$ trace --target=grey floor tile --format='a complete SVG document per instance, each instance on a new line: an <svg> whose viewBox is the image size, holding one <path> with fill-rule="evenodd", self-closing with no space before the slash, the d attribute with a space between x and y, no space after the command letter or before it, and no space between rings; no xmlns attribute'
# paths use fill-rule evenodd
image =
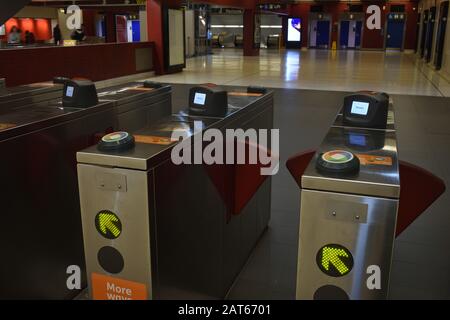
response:
<svg viewBox="0 0 450 320"><path fill-rule="evenodd" d="M392 266L390 283L391 287L395 286L408 287L412 289L419 290L431 293L438 294L442 296L450 294L449 284L450 286L450 273L448 272L449 268L441 265L429 264L425 266L421 264L410 263L394 260Z"/></svg>
<svg viewBox="0 0 450 320"><path fill-rule="evenodd" d="M294 300L295 298L295 291L291 288L287 288L280 290L275 290L272 286L260 283L260 282L242 279L237 281L233 287L228 295L227 299L232 300Z"/></svg>
<svg viewBox="0 0 450 320"><path fill-rule="evenodd" d="M248 280L257 282L269 286L278 291L288 288L294 289L296 282L297 254L297 247L295 246L273 243L269 239L265 238L261 242L255 250L252 257L242 271L239 277L239 280Z"/></svg>
<svg viewBox="0 0 450 320"><path fill-rule="evenodd" d="M426 268L431 265L431 266L435 266L446 267L450 270L450 255L448 254L450 251L450 243L444 243L433 245L427 245L410 242L400 241L395 242L393 259L398 261L416 264Z"/></svg>

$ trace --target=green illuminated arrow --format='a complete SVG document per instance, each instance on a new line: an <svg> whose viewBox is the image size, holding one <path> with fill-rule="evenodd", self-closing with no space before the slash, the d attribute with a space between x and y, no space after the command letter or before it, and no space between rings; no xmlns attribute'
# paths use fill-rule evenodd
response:
<svg viewBox="0 0 450 320"><path fill-rule="evenodd" d="M120 235L121 231L113 222L117 222L119 221L117 217L113 214L107 213L101 213L98 218L99 220L99 226L102 233L106 235L107 231L110 231L116 238Z"/></svg>
<svg viewBox="0 0 450 320"><path fill-rule="evenodd" d="M344 249L328 247L324 247L322 250L322 258L321 263L324 269L328 271L331 263L338 271L341 275L343 275L350 271L349 270L349 269L345 264L339 257L344 257L348 258L349 256L348 254Z"/></svg>

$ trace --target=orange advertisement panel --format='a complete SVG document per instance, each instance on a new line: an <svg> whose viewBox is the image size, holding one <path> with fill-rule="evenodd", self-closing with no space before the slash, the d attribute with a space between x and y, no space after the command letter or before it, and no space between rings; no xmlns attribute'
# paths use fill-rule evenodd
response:
<svg viewBox="0 0 450 320"><path fill-rule="evenodd" d="M373 155L363 154L357 154L358 159L359 158L361 166L362 165L381 165L390 166L394 163L391 157Z"/></svg>
<svg viewBox="0 0 450 320"><path fill-rule="evenodd" d="M112 277L94 273L92 273L92 295L94 300L148 300L147 292L147 288L145 284L130 281Z"/></svg>

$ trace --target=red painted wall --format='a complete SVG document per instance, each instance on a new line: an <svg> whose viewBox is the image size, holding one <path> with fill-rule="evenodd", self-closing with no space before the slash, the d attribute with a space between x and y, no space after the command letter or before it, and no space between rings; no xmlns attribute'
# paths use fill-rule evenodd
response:
<svg viewBox="0 0 450 320"><path fill-rule="evenodd" d="M405 45L405 49L410 49L414 50L417 42L416 43L417 38L416 40L417 31L416 33L418 14L418 7L417 3L411 2L407 3L405 3L405 9L407 16L406 26Z"/></svg>
<svg viewBox="0 0 450 320"><path fill-rule="evenodd" d="M255 56L259 55L259 48L255 48L254 44L255 40L255 15L256 11L253 9L245 9L243 17L244 28L243 33L243 50L244 56Z"/></svg>
<svg viewBox="0 0 450 320"><path fill-rule="evenodd" d="M155 43L155 53L154 58L155 72L158 74L163 74L165 69L164 60L164 43L162 29L162 10L160 1L156 0L147 0L147 22L148 40Z"/></svg>
<svg viewBox="0 0 450 320"><path fill-rule="evenodd" d="M13 26L17 26L18 28L22 30L22 42L25 38L25 32L29 31L34 33L36 41L43 41L48 40L52 38L52 32L51 23L50 19L40 19L18 18L11 18L5 23L6 31L6 36L0 37L3 41L7 41L7 36Z"/></svg>
<svg viewBox="0 0 450 320"><path fill-rule="evenodd" d="M369 5L375 4L381 7L381 30L374 29L372 30L368 29L366 23L364 23L363 37L362 42L362 48L371 49L383 49L384 45L384 31L387 11L383 10L384 2L374 2L363 5L364 12L366 12ZM365 16L366 21L370 14L365 13Z"/></svg>
<svg viewBox="0 0 450 320"><path fill-rule="evenodd" d="M97 12L97 10L83 9L83 23L85 30L85 35L88 36L95 36L96 34L96 30L95 19Z"/></svg>
<svg viewBox="0 0 450 320"><path fill-rule="evenodd" d="M254 0L194 0L193 2L204 4L211 4L240 8L253 9L255 8L258 1ZM274 4L277 1L273 1Z"/></svg>

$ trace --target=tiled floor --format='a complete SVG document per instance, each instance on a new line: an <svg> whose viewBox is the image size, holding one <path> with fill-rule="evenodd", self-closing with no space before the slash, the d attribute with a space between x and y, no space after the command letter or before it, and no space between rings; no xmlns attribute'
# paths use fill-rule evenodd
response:
<svg viewBox="0 0 450 320"><path fill-rule="evenodd" d="M272 218L267 232L260 241L247 265L242 272L229 296L230 299L293 299L295 295L295 285L297 257L299 213L300 200L298 188L286 169L284 164L288 157L299 151L314 148L319 145L333 120L345 93L308 90L289 90L275 89L275 127L280 129L280 151L282 164L280 172L273 179L272 202ZM444 194L438 201L409 227L397 240L395 246L390 295L392 299L450 299L450 279L448 272L450 265L450 257L447 253L450 249L450 218L447 214L450 207L450 195ZM393 95L396 110L397 130L400 159L422 166L445 180L446 184L450 186L450 166L447 160L450 155L450 131L446 124L450 116L450 99L437 97ZM186 86L174 86L174 106L184 107L188 92Z"/></svg>
<svg viewBox="0 0 450 320"><path fill-rule="evenodd" d="M266 52L259 58L239 58L233 50L209 57L189 60L186 72L155 78L159 81L181 83L199 83L210 82L233 85L245 85L254 84L277 88L313 88L317 90L347 90L370 89L386 91L392 95L396 108L396 122L400 159L422 166L445 180L446 184L450 186L450 130L448 125L450 118L450 99L440 97L448 84L441 79L441 87L427 79L437 76L412 56L398 53L385 54L378 52L345 52L331 53L326 51L288 52L285 56ZM269 228L257 246L230 293L229 299L295 299L299 212L300 201L298 188L286 169L284 164L288 157L300 151L318 147L340 107L345 92L304 90L275 89L275 127L280 129L280 151L282 164L280 172L273 179L272 206L272 217ZM391 299L450 299L450 222L450 196L447 192L396 239L393 261L390 295ZM187 98L186 87L174 86L174 105L184 106ZM376 81L364 73L375 72Z"/></svg>
<svg viewBox="0 0 450 320"><path fill-rule="evenodd" d="M214 51L214 55L192 58L187 60L187 68L181 73L162 76L154 79L162 82L179 83L205 83L210 82L225 85L259 85L278 88L289 88L344 91L352 91L366 89L385 91L398 94L430 95L435 96L450 96L450 83L424 63L416 60L414 54L410 53L370 51L291 50L279 52L278 50L261 50L260 57L242 57L242 50L230 49L219 49Z"/></svg>

